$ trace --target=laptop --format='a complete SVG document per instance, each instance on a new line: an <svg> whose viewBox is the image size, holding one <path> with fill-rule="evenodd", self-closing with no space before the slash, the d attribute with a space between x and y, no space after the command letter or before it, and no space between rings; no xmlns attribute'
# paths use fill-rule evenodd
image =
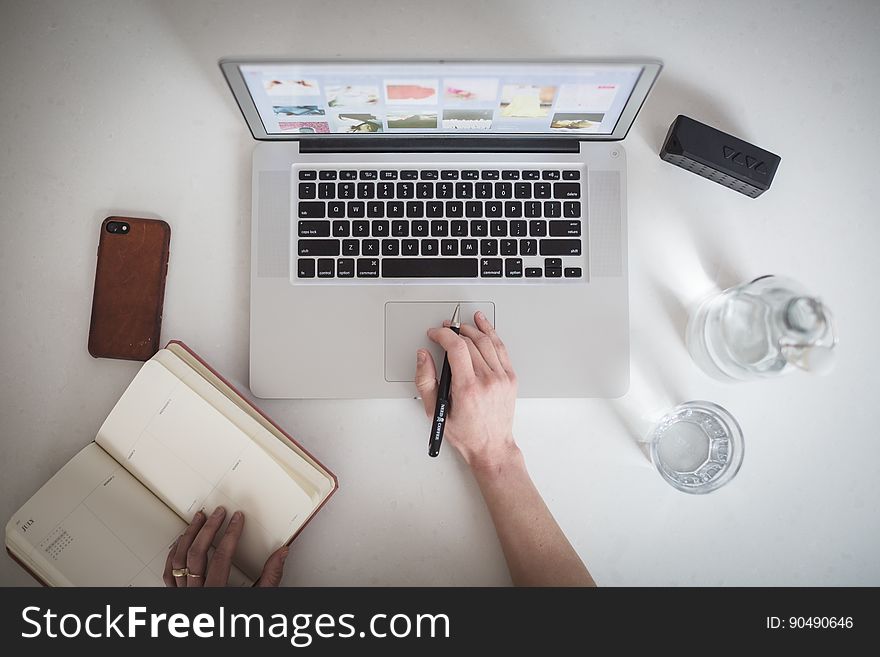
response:
<svg viewBox="0 0 880 657"><path fill-rule="evenodd" d="M253 153L250 336L250 388L260 398L412 398L417 348L430 348L439 367L444 353L426 337L426 330L451 317L458 303L466 322L481 310L496 327L511 355L522 397L619 397L629 386L629 340L625 154L621 144L663 65L657 60L479 61L419 61L265 60L228 57L219 64L257 145Z"/></svg>

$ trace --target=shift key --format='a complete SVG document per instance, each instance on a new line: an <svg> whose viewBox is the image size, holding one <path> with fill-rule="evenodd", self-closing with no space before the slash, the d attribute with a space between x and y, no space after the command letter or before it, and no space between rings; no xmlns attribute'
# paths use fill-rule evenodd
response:
<svg viewBox="0 0 880 657"><path fill-rule="evenodd" d="M298 251L298 256L336 256L340 255L340 241L335 239L299 239L297 243Z"/></svg>
<svg viewBox="0 0 880 657"><path fill-rule="evenodd" d="M577 256L581 255L581 240L577 239L544 239L539 241L539 247L540 255L545 256Z"/></svg>

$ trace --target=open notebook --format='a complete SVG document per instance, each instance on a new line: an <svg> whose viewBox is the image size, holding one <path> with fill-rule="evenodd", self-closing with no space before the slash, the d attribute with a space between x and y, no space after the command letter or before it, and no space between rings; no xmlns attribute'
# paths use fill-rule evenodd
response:
<svg viewBox="0 0 880 657"><path fill-rule="evenodd" d="M181 342L171 342L143 366L102 425L94 441L81 450L28 501L6 525L6 546L10 554L44 583L55 586L160 586L167 552L198 510L225 506L228 520L235 509L245 513L245 528L236 553L230 584L248 586L258 577L268 556L283 544L290 542L337 488L335 476L238 393Z"/></svg>

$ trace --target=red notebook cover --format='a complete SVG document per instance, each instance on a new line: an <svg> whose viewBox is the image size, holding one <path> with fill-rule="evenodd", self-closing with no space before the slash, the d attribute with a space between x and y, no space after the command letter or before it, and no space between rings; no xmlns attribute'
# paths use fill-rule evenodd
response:
<svg viewBox="0 0 880 657"><path fill-rule="evenodd" d="M238 395L249 406L285 436L290 442L294 444L304 453L317 463L329 474L333 481L333 488L327 496L306 520L300 528L291 538L287 546L300 534L305 527L338 489L338 480L335 474L331 471L282 428L270 418L258 407L249 400L230 382L207 363L195 352L183 342L178 340L171 340L165 345L176 344L185 350L221 381ZM43 586L49 586L46 582L12 553L7 546L6 553Z"/></svg>

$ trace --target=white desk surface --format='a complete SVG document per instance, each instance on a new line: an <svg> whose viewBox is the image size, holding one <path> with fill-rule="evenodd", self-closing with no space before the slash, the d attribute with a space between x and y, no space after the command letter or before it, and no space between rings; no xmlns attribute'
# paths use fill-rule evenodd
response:
<svg viewBox="0 0 880 657"><path fill-rule="evenodd" d="M880 221L877 214L880 82L875 70L880 57L880 5L870 2L430 2L26 2L4 3L0 28L0 255L0 428L3 444L0 514L4 520L91 438L139 365L90 358L86 346L99 224L109 214L164 217L173 228L162 340L182 338L237 384L247 383L251 138L215 62L223 55L435 57L655 56L667 65L628 138L630 262L633 388L623 400L524 400L517 407L516 435L545 500L600 585L880 585L880 447L876 419ZM489 518L472 477L451 448L434 461L424 454L428 425L416 400L265 402L264 409L339 474L341 490L294 544L284 583L291 585L505 585L511 582ZM790 274L824 298L837 315L841 338L839 367L825 379L796 374L782 379L731 386L711 381L691 364L681 339L688 304L701 293L768 273ZM743 468L732 484L705 497L673 491L654 471L633 440L651 414L687 399L709 399L726 406L741 422L747 445ZM657 155L668 125L682 112L782 155L773 189L755 201L663 162ZM33 581L6 557L0 559L0 583L27 585Z"/></svg>

